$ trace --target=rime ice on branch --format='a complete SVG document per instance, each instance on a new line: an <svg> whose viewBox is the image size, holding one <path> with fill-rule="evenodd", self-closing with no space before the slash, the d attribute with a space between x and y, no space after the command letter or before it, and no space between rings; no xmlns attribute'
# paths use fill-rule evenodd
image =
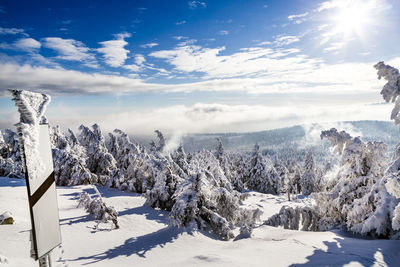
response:
<svg viewBox="0 0 400 267"><path fill-rule="evenodd" d="M379 62L373 67L378 70L378 79L384 78L387 82L381 91L381 94L386 102L395 102L395 106L392 111L391 115L391 119L394 120L395 124L400 124L400 101L399 97L400 93L400 77L399 70L389 65L384 64L384 62Z"/></svg>
<svg viewBox="0 0 400 267"><path fill-rule="evenodd" d="M20 115L20 122L16 125L19 133L20 133L20 143L25 145L25 151L30 151L31 155L26 157L26 165L28 170L30 179L35 179L40 176L44 169L44 166L40 159L39 152L39 124L47 123L47 119L44 115L47 106L51 99L49 95L43 94L22 90L10 90L13 96L13 100L18 108Z"/></svg>

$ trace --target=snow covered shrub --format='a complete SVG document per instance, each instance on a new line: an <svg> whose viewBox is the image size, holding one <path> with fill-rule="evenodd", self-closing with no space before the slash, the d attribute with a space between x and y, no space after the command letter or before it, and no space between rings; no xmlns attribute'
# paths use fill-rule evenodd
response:
<svg viewBox="0 0 400 267"><path fill-rule="evenodd" d="M157 157L153 157L152 165L153 165L154 186L146 192L146 204L147 204L154 208L158 208L169 211L171 210L175 202L173 196L179 184L183 182L186 178L186 173L169 157L165 157L161 155Z"/></svg>
<svg viewBox="0 0 400 267"><path fill-rule="evenodd" d="M258 144L256 144L254 148L253 152L250 158L250 162L248 172L249 177L247 183L248 189L257 191L263 193L278 194L280 190L280 180L279 176L274 168L272 163L270 159L262 155Z"/></svg>
<svg viewBox="0 0 400 267"><path fill-rule="evenodd" d="M286 229L308 231L316 231L320 230L320 217L317 211L312 207L298 207L294 208L289 206L282 206L281 210L276 214L270 217L264 224L277 227L278 226L282 226Z"/></svg>
<svg viewBox="0 0 400 267"><path fill-rule="evenodd" d="M3 134L0 130L0 176L16 178L23 178L24 176L21 157L20 154L20 149L18 143L18 137L16 133L8 129L7 128Z"/></svg>
<svg viewBox="0 0 400 267"><path fill-rule="evenodd" d="M68 130L68 134L64 135L58 126L57 126L50 129L50 136L52 144L52 149L54 165L54 173L56 184L65 186L70 185L89 184L97 182L97 176L90 171L86 166L86 150L79 144L75 135L69 128Z"/></svg>
<svg viewBox="0 0 400 267"><path fill-rule="evenodd" d="M187 156L182 145L180 145L176 150L171 153L171 158L181 169L183 171L187 174L188 173L189 165L189 161Z"/></svg>
<svg viewBox="0 0 400 267"><path fill-rule="evenodd" d="M127 134L120 130L116 129L114 132L109 134L110 138L107 147L114 157L116 159L117 171L113 171L108 183L109 186L117 188L121 190L126 190L139 193L144 193L153 187L155 182L153 172L153 155L148 154L145 148L131 141Z"/></svg>
<svg viewBox="0 0 400 267"><path fill-rule="evenodd" d="M383 179L386 163L385 159L386 145L380 142L371 142L365 143L358 137L352 137L344 131L338 132L334 127L333 129L321 132L321 138L327 138L330 142L334 149L340 156L339 167L336 176L336 182L332 189L314 195L316 202L316 207L299 207L295 209L288 207L282 208L279 214L272 216L266 223L270 225L282 225L286 228L291 229L298 229L299 221L301 217L302 230L326 230L338 226L345 226L350 230L357 233L389 237L392 233L390 223L390 219L393 202L393 198L385 189L385 179Z"/></svg>
<svg viewBox="0 0 400 267"><path fill-rule="evenodd" d="M380 142L362 142L359 137L352 137L344 131L340 132L333 128L321 133L321 138L327 138L340 156L339 167L336 174L336 181L327 191L315 195L318 211L321 217L319 224L319 229L325 229L334 226L345 226L353 232L381 237L400 238L400 206L399 202L400 196L400 145L397 146L391 163L387 169L387 162L385 157L386 145ZM400 124L400 75L398 70L379 61L374 67L378 70L378 78L384 77L387 81L381 92L385 102L395 102L395 106L392 111L391 117L396 124ZM270 222L278 222L279 215L274 215Z"/></svg>
<svg viewBox="0 0 400 267"><path fill-rule="evenodd" d="M378 79L384 78L387 82L381 91L381 94L386 102L395 102L395 105L391 113L391 118L397 126L400 124L400 75L399 70L389 65L384 64L384 62L379 62L374 66L378 71ZM392 206L393 217L392 220L392 226L393 230L398 232L393 234L393 238L400 238L400 142L394 151L392 161L386 172L386 181L385 186L387 190L394 198Z"/></svg>
<svg viewBox="0 0 400 267"><path fill-rule="evenodd" d="M378 228L372 226L371 220L380 220L377 216L380 211L376 208L382 205L381 200L384 196L382 191L374 197L371 196L381 182L386 166L386 162L385 155L387 147L381 142L371 142L365 143L358 137L352 137L344 131L338 132L334 127L333 129L321 132L321 138L327 138L330 142L334 149L340 156L340 167L337 174L337 183L331 190L316 195L317 204L326 223L332 226L339 225L346 225L349 230L364 234L376 234L381 235L385 232ZM380 215L386 217L388 213ZM369 229L363 231L360 229Z"/></svg>
<svg viewBox="0 0 400 267"><path fill-rule="evenodd" d="M157 133L158 141L158 145L152 140L150 143L150 151L157 152L163 152L166 144L165 139L163 135L159 130L155 130L156 135Z"/></svg>
<svg viewBox="0 0 400 267"><path fill-rule="evenodd" d="M305 195L308 195L315 191L315 179L316 181L315 166L312 150L309 150L307 153L304 166L304 171L301 177L300 181L302 193Z"/></svg>
<svg viewBox="0 0 400 267"><path fill-rule="evenodd" d="M118 220L118 212L111 206L107 206L96 187L94 187L96 193L96 197L92 199L90 195L86 192L83 192L80 194L78 202L79 202L78 207L83 207L89 214L93 215L94 219L98 221L98 223L108 223L110 220L114 224L115 228L119 229Z"/></svg>
<svg viewBox="0 0 400 267"><path fill-rule="evenodd" d="M400 124L400 102L399 98L400 92L400 75L399 70L389 65L384 64L384 62L379 62L373 67L378 70L378 79L384 78L388 82L384 86L380 93L386 102L395 102L395 106L392 111L391 115L391 119L393 120L396 125Z"/></svg>
<svg viewBox="0 0 400 267"><path fill-rule="evenodd" d="M213 186L212 176L208 173L204 172L191 174L188 179L179 186L174 196L175 202L170 214L170 220L172 225L180 227L181 226L206 230L218 235L221 239L226 240L234 237L232 230L235 225L240 225L244 229L249 229L254 225L255 221L259 219L260 214L259 210L252 211L241 209L239 205L239 197L225 188L221 187Z"/></svg>
<svg viewBox="0 0 400 267"><path fill-rule="evenodd" d="M218 161L213 154L207 151L203 151L194 155L190 165L190 172L187 179L179 184L173 197L175 203L172 208L170 215L171 224L178 227L183 226L198 229L203 229L211 232L217 235L223 240L227 240L234 237L232 230L236 226L241 227L242 231L250 233L252 228L262 212L258 210L247 210L240 207L239 203L240 199L240 195L237 191L233 190L231 184L225 176L220 166Z"/></svg>
<svg viewBox="0 0 400 267"><path fill-rule="evenodd" d="M391 226L392 222L391 217L394 216L393 220L395 220L395 215L392 214L397 202L395 197L388 192L386 187L387 177L384 178L378 179L367 194L361 198L355 199L353 207L348 212L346 224L348 229L354 232L364 234L362 235L369 234L373 236L388 237L393 237L395 233L393 230L399 230Z"/></svg>
<svg viewBox="0 0 400 267"><path fill-rule="evenodd" d="M96 123L92 127L93 130L83 125L78 128L81 132L78 137L79 143L86 149L87 157L86 166L92 173L96 174L98 178L98 182L104 185L107 181L113 172L117 170L115 158L108 151L106 147L104 138L100 130L100 128Z"/></svg>

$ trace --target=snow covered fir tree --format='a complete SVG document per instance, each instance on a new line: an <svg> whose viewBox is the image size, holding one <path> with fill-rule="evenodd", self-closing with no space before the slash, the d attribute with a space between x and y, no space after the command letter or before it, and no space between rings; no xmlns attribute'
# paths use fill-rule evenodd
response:
<svg viewBox="0 0 400 267"><path fill-rule="evenodd" d="M344 131L333 128L321 133L321 139L328 139L335 152L340 156L337 171L333 177L323 177L327 186L320 192L312 195L316 202L314 207L299 208L283 207L280 212L269 219L266 224L276 226L280 225L290 229L298 229L302 223L302 230L325 230L340 227L344 227L352 232L375 237L398 239L400 237L399 218L400 203L399 192L400 184L398 150L398 145L393 154L392 160L387 160L387 147L384 143L377 141L364 142L358 137L353 137ZM382 76L387 82L380 93L386 102L395 102L395 106L392 111L391 117L396 124L400 124L399 115L400 76L398 70L386 64L380 62L374 66L378 71L379 80ZM308 227L304 227L304 221L314 222ZM308 171L312 164L306 164ZM308 154L306 161L310 161Z"/></svg>

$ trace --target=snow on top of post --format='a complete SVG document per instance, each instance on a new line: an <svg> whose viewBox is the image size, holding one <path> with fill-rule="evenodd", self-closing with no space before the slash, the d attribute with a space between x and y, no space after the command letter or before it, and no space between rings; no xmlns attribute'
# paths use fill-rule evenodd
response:
<svg viewBox="0 0 400 267"><path fill-rule="evenodd" d="M20 115L20 122L16 124L20 137L19 136L20 148L25 150L21 154L25 156L24 159L29 178L30 180L35 180L42 175L45 170L45 166L40 158L39 145L40 147L39 132L39 125L48 122L44 115L47 106L51 99L49 95L32 92L24 90L19 90L13 89L9 90L13 96L13 100L18 108Z"/></svg>
<svg viewBox="0 0 400 267"><path fill-rule="evenodd" d="M13 96L13 100L18 108L20 115L20 123L26 123L33 124L46 123L47 121L44 115L46 108L52 98L48 95L24 90L11 89L10 91Z"/></svg>

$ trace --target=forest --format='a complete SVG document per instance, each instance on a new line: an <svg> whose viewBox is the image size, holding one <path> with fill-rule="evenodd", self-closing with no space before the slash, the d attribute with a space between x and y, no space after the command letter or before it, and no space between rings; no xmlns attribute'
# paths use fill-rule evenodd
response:
<svg viewBox="0 0 400 267"><path fill-rule="evenodd" d="M250 153L236 151L226 152L220 138L215 139L215 149L186 153L182 145L173 151L165 151L167 141L161 131L155 130L156 139L147 147L136 142L121 130L117 129L105 136L98 125L94 124L90 127L81 125L76 133L69 129L64 133L58 125L50 128L55 180L58 186L90 185L114 188L122 191L142 194L146 199L145 204L155 209L169 211L169 225L193 231L199 229L209 232L223 240L235 238L234 229L240 229L239 237L250 237L254 228L260 225L267 225L305 231L323 231L340 228L359 234L377 238L400 239L400 143L392 152L384 142L372 140L367 141L334 128L321 131L321 142L327 139L336 157L336 161L317 161L311 148L301 160L276 153L272 156L265 153L257 142ZM289 200L303 196L314 200L313 205L298 207L283 206L279 212L264 221L260 220L261 210L244 208L241 204L252 191L268 194L283 195ZM17 133L8 129L0 133L0 176L15 178L24 178L24 163ZM400 122L400 74L396 68L380 62L374 66L378 72L378 77L387 81L380 93L386 102L395 102L391 118L397 126ZM82 193L78 203L99 222L109 222L118 229L118 212L102 200L99 192L97 198L93 198L86 193Z"/></svg>

